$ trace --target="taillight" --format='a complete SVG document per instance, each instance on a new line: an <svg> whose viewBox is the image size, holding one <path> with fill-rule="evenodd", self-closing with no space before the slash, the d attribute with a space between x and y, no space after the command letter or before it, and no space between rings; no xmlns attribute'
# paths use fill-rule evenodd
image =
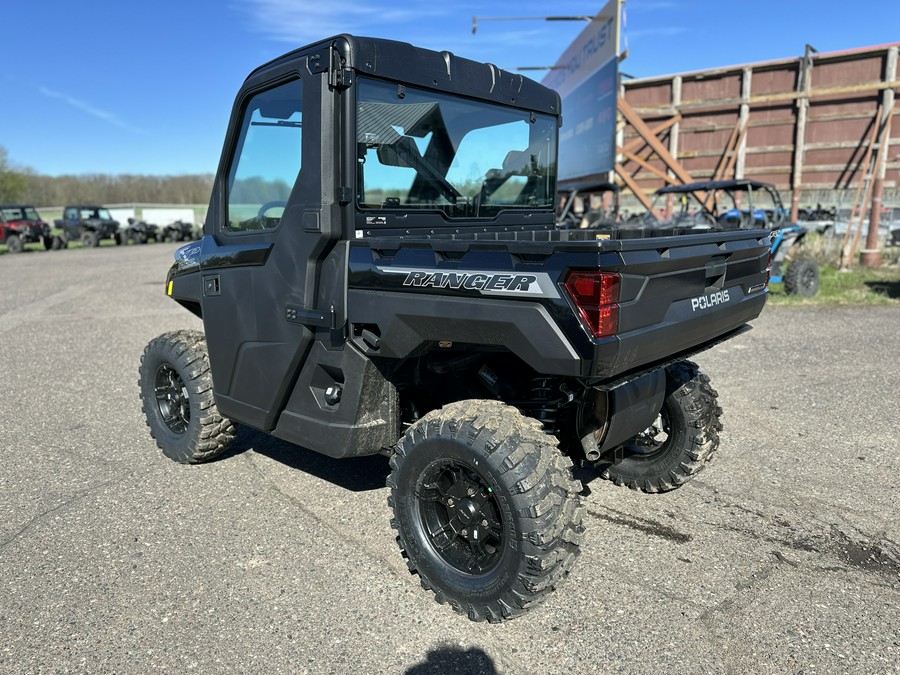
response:
<svg viewBox="0 0 900 675"><path fill-rule="evenodd" d="M564 280L564 286L579 312L582 322L596 338L609 337L617 332L618 324L620 275L615 273L604 273L597 271L570 271Z"/></svg>

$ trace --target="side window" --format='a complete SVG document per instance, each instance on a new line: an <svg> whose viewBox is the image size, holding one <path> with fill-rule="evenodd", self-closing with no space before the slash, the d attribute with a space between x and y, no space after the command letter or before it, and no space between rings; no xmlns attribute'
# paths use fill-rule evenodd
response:
<svg viewBox="0 0 900 675"><path fill-rule="evenodd" d="M240 135L229 172L227 230L236 232L270 229L278 226L289 195L298 178L301 164L302 110L302 86L300 80L294 80L253 96L244 109Z"/></svg>

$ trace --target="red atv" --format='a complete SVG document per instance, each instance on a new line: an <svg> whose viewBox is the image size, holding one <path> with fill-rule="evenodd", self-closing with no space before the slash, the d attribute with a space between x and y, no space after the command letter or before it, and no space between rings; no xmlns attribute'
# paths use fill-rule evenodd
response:
<svg viewBox="0 0 900 675"><path fill-rule="evenodd" d="M8 204L0 204L0 244L6 244L9 253L17 253L22 251L26 243L41 242L46 249L50 249L52 241L49 224L42 220L33 206Z"/></svg>

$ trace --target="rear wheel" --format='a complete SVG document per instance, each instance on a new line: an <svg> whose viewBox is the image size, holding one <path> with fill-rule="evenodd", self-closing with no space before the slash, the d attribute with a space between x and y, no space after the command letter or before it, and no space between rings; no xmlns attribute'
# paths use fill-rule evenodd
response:
<svg viewBox="0 0 900 675"><path fill-rule="evenodd" d="M633 489L651 493L668 491L681 486L702 470L718 448L722 411L717 402L717 393L711 386L708 376L702 374L696 364L684 360L666 368L666 395L659 417L649 428L628 442L622 449L622 459L616 462L607 461L599 465L602 477Z"/></svg>
<svg viewBox="0 0 900 675"><path fill-rule="evenodd" d="M91 231L87 231L82 233L81 237L81 241L82 245L86 248L91 248L99 246L99 238L97 233Z"/></svg>
<svg viewBox="0 0 900 675"><path fill-rule="evenodd" d="M784 276L784 284L785 292L790 295L798 295L802 297L812 297L817 293L820 281L820 272L818 264L814 260L804 259L796 259L789 264Z"/></svg>
<svg viewBox="0 0 900 675"><path fill-rule="evenodd" d="M45 250L53 250L54 238L50 236L42 236L42 243Z"/></svg>
<svg viewBox="0 0 900 675"><path fill-rule="evenodd" d="M391 463L389 504L393 509L392 527L398 531L397 540L411 571L419 575L423 588L432 590L438 603L450 603L456 612L465 613L471 620L497 622L523 613L528 606L545 598L567 574L578 554L583 531L578 493L582 486L571 477L571 462L562 455L537 421L524 416L516 409L496 401L471 400L459 402L430 413L411 426L395 448Z"/></svg>
<svg viewBox="0 0 900 675"><path fill-rule="evenodd" d="M20 237L17 235L10 234L6 239L6 243L9 253L18 253L22 252L23 248L23 244Z"/></svg>
<svg viewBox="0 0 900 675"><path fill-rule="evenodd" d="M225 451L234 440L236 425L219 413L214 400L211 374L204 335L196 331L178 331L161 335L148 344L141 359L139 384L143 410L151 435L166 456L179 463L195 463L209 460Z"/></svg>

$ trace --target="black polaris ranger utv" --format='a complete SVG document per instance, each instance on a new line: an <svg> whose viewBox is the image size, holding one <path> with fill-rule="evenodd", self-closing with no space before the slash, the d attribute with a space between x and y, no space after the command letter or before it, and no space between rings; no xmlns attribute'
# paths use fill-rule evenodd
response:
<svg viewBox="0 0 900 675"><path fill-rule="evenodd" d="M552 590L572 566L582 539L581 485L571 475L575 461L620 484L653 493L677 487L699 471L717 448L720 411L714 389L687 357L745 329L766 303L767 230L622 237L614 230L558 230L554 211L560 102L555 91L495 67L401 43L342 35L292 52L253 71L237 95L201 241L180 248L166 281L167 294L203 320L205 332L181 331L164 334L146 346L139 371L143 408L152 434L165 455L184 464L208 460L229 447L238 422L338 459L381 452L390 456L389 501L399 545L425 588L473 620L499 621L519 614Z"/></svg>

